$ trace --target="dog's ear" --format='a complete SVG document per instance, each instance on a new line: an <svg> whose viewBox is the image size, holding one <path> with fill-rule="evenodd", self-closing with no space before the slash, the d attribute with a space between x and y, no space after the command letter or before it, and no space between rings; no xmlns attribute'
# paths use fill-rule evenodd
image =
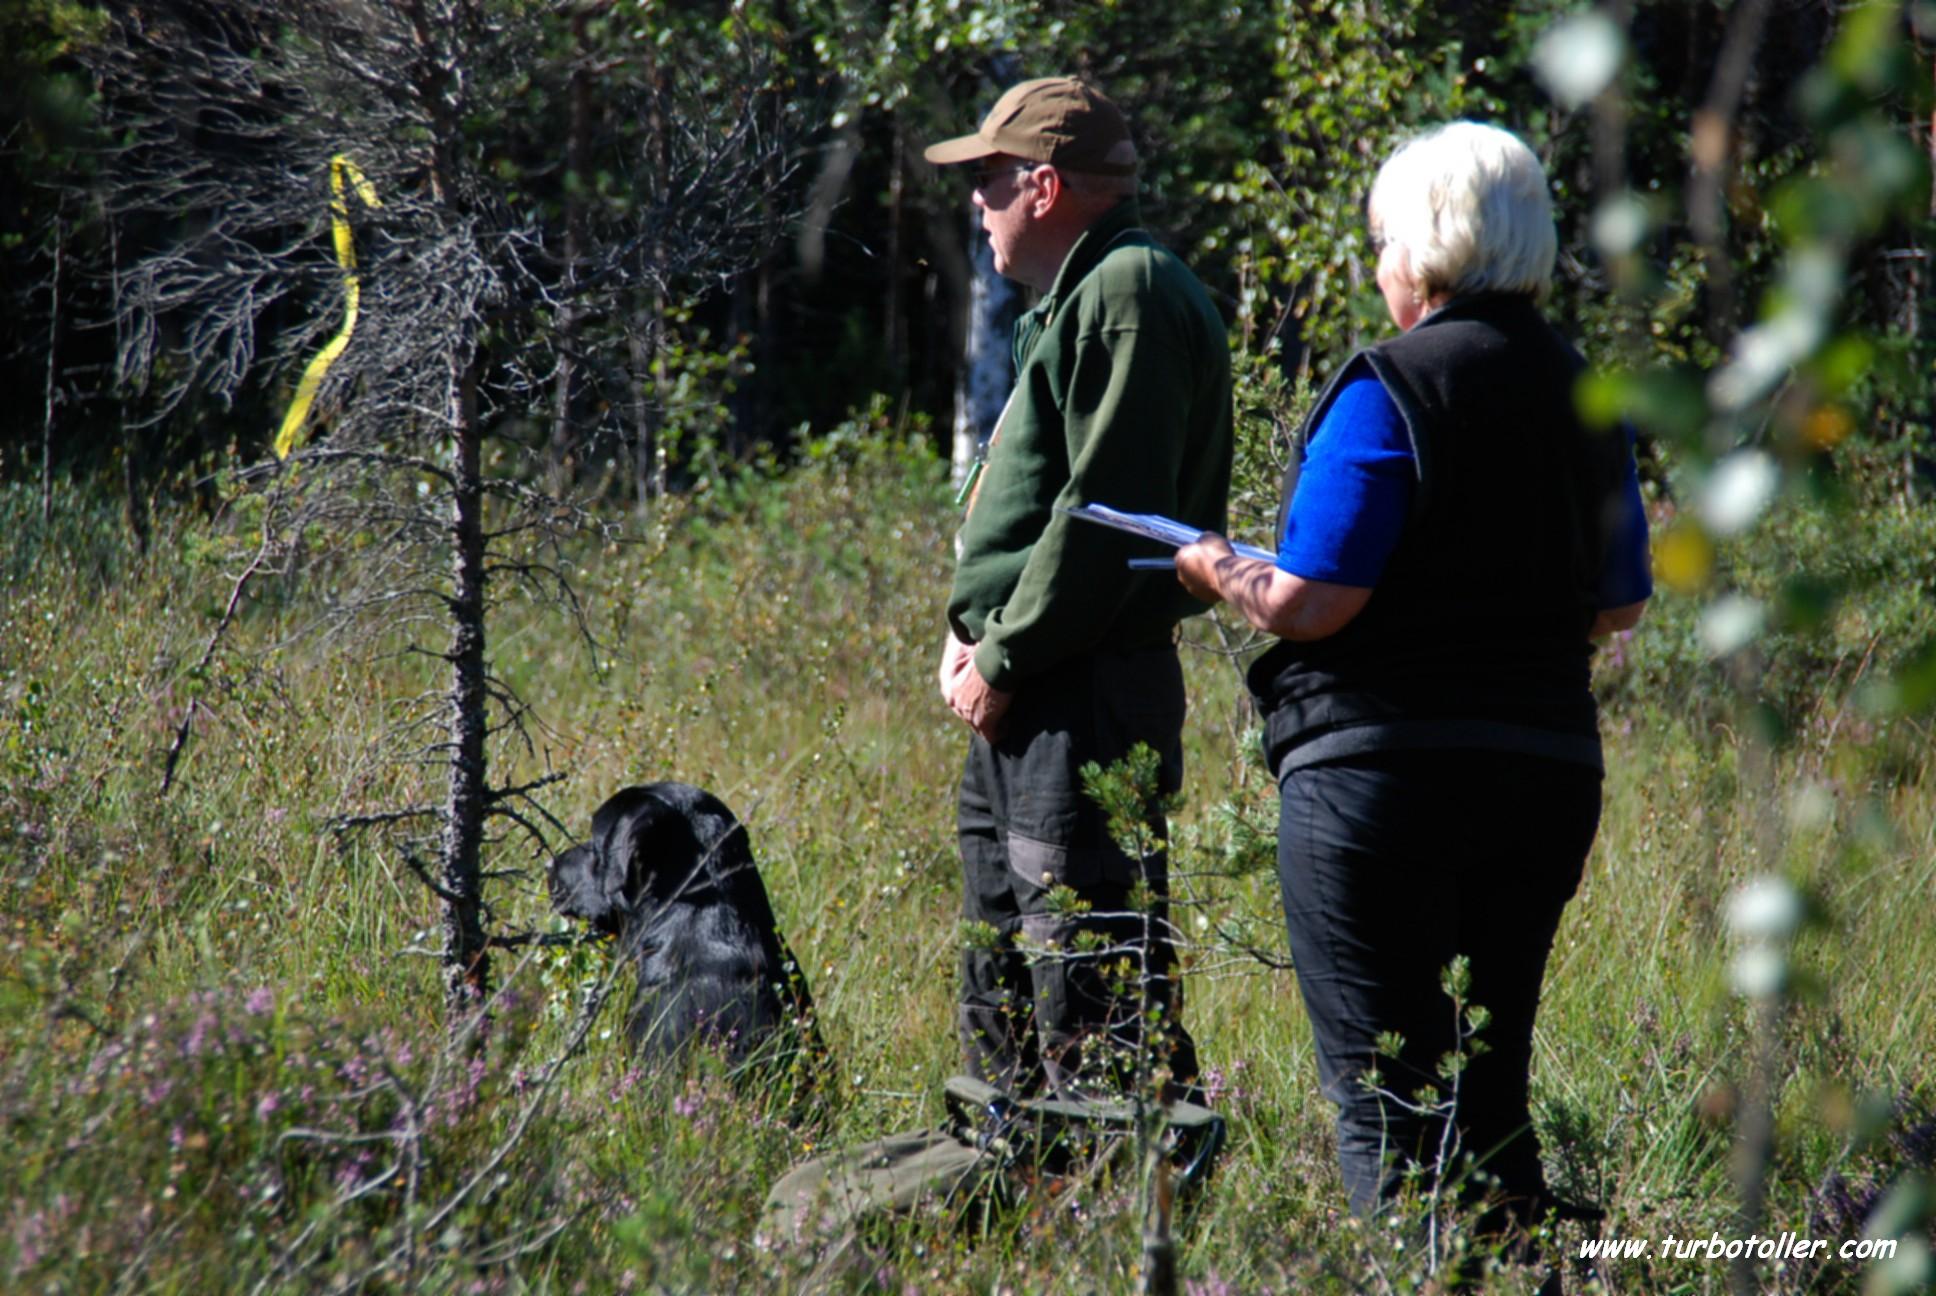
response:
<svg viewBox="0 0 1936 1296"><path fill-rule="evenodd" d="M592 848L597 857L594 882L619 915L636 906L682 899L692 902L717 893L722 884L737 890L744 884L734 879L754 872L746 831L728 807L711 795L686 783L658 782L623 789L607 800L594 815Z"/></svg>
<svg viewBox="0 0 1936 1296"><path fill-rule="evenodd" d="M607 903L622 914L651 891L651 874L663 847L654 841L663 822L677 817L669 814L663 799L656 792L657 785L625 787L608 799L593 816L593 844L600 857L598 882L608 897Z"/></svg>
<svg viewBox="0 0 1936 1296"><path fill-rule="evenodd" d="M632 852L625 825L638 809L651 800L642 788L626 788L608 799L594 812L592 839L555 857L547 873L553 908L561 914L590 922L606 930L616 931L631 908L626 887Z"/></svg>

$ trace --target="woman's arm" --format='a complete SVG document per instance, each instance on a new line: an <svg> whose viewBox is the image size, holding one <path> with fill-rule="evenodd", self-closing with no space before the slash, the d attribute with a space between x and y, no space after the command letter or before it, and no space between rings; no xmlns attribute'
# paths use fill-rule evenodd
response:
<svg viewBox="0 0 1936 1296"><path fill-rule="evenodd" d="M1177 551L1176 565L1180 581L1195 597L1211 603L1227 601L1259 630L1293 641L1320 640L1341 630L1367 605L1372 589L1301 578L1266 561L1237 556L1222 536L1206 532L1198 541Z"/></svg>
<svg viewBox="0 0 1936 1296"><path fill-rule="evenodd" d="M1287 640L1310 641L1336 634L1364 608L1402 531L1415 487L1416 471L1409 436L1397 407L1363 362L1354 362L1312 435L1275 562L1238 558L1223 538L1209 533L1177 553L1180 580L1194 596L1209 602L1229 601L1254 627Z"/></svg>
<svg viewBox="0 0 1936 1296"><path fill-rule="evenodd" d="M1626 449L1624 478L1619 487L1619 513L1603 564L1597 594L1600 609L1588 632L1591 640L1631 629L1638 623L1653 591L1647 517L1634 459L1635 432L1629 424L1622 429Z"/></svg>

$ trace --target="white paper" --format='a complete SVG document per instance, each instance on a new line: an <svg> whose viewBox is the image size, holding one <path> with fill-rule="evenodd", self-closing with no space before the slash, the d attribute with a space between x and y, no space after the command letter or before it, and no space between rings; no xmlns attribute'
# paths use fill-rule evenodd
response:
<svg viewBox="0 0 1936 1296"><path fill-rule="evenodd" d="M1201 530L1157 514L1123 512L1100 504L1090 503L1079 508L1062 510L1070 516L1149 539L1176 549L1195 542L1204 534ZM1232 550L1240 556L1275 563L1275 555L1255 546L1231 542Z"/></svg>

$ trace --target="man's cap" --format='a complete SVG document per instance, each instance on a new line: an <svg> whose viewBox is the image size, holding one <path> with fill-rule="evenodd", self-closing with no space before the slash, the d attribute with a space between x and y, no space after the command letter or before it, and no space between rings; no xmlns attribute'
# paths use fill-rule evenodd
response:
<svg viewBox="0 0 1936 1296"><path fill-rule="evenodd" d="M998 154L1009 154L1034 162L1051 164L1069 171L1111 176L1135 175L1137 156L1124 116L1113 102L1094 87L1070 76L1022 81L1004 93L973 134L940 142L924 149L925 160L941 166L965 163Z"/></svg>

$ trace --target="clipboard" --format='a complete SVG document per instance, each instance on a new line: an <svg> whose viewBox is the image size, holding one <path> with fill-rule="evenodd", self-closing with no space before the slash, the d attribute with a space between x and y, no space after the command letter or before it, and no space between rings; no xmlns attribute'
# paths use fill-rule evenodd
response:
<svg viewBox="0 0 1936 1296"><path fill-rule="evenodd" d="M1178 548L1196 541L1205 533L1200 529L1157 514L1125 512L1092 502L1077 508L1060 509L1068 516L1154 541L1172 548ZM1127 565L1134 570L1169 570L1174 568L1174 560L1169 558L1130 558ZM1275 554L1258 547L1231 541L1232 550L1239 556L1274 563Z"/></svg>

